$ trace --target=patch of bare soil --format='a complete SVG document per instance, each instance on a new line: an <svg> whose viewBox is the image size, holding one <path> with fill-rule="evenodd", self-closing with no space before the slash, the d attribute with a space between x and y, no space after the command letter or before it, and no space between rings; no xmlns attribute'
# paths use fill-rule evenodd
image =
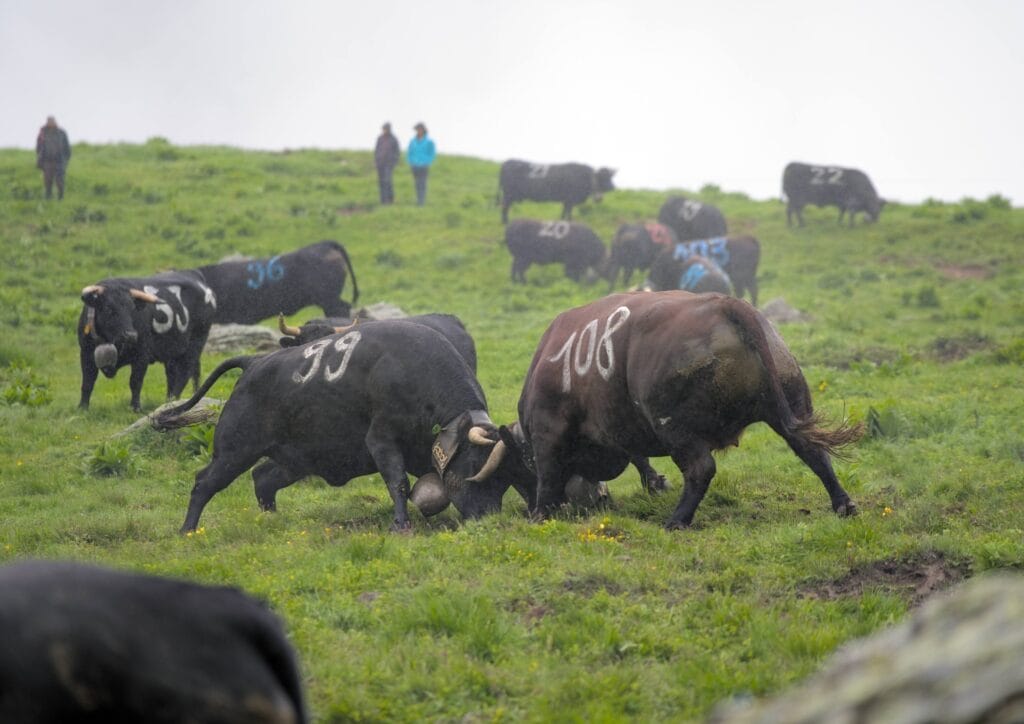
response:
<svg viewBox="0 0 1024 724"><path fill-rule="evenodd" d="M967 563L950 561L940 552L928 551L905 558L877 561L855 568L845 575L837 579L809 584L799 591L800 597L827 600L859 596L868 590L878 589L903 597L913 609L935 593L945 589L969 577L970 569Z"/></svg>
<svg viewBox="0 0 1024 724"><path fill-rule="evenodd" d="M952 362L966 357L976 351L993 348L994 344L987 336L976 333L970 333L954 337L938 337L929 346L929 352L931 356L942 362Z"/></svg>
<svg viewBox="0 0 1024 724"><path fill-rule="evenodd" d="M947 278L958 280L965 279L972 279L981 280L991 278L994 274L994 270L990 267L978 264L967 264L963 265L949 264L936 264L936 268Z"/></svg>

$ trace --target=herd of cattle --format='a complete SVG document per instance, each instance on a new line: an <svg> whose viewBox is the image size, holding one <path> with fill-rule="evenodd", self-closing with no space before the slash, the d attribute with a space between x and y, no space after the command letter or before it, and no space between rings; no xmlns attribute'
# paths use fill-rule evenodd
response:
<svg viewBox="0 0 1024 724"><path fill-rule="evenodd" d="M83 288L78 333L82 379L80 406L87 409L99 371L111 379L121 367L130 366L131 407L138 411L146 368L157 361L165 366L168 398L177 398L191 379L196 394L153 418L160 430L188 425L188 412L227 370L243 371L219 416L210 463L197 473L181 532L194 531L209 500L250 468L260 508L276 511L278 491L312 474L337 487L372 472L381 474L393 503L395 530L410 529L409 500L428 517L452 505L467 519L497 511L510 487L522 497L532 518L542 518L574 500L587 498L632 463L648 493L666 489L648 458L669 455L684 477L683 492L665 527L688 527L717 470L712 452L737 443L744 429L759 420L768 424L823 483L835 514L848 517L858 510L835 476L830 455L862 434L859 426L823 427L800 369L775 328L756 308L760 242L751 236L728 236L724 215L711 205L677 195L666 200L655 221L622 225L608 252L592 230L570 220L572 207L611 189L613 171L574 164L552 167L511 160L500 168L501 204L514 281L522 282L530 264L561 263L572 280L600 274L612 288L646 268L648 290L613 294L557 315L541 339L525 376L516 420L502 426L492 421L477 374L476 344L458 317L438 313L382 322L350 319L359 293L351 261L342 245L329 240L266 259L234 261L142 277L104 279ZM0 720L70 721L86 712L94 718L152 719L156 710L168 720L307 721L295 657L276 616L241 592L63 563L33 562L0 569L0 623L18 660L0 654L0 680L19 682L17 690L0 691ZM850 169L789 164L784 175L789 217L809 203L838 205L841 217L861 212L874 221L882 205L865 175ZM282 349L269 354L236 356L223 362L200 384L200 356L213 323L255 323L279 314ZM508 220L509 206L523 199L563 203L561 221ZM326 316L297 327L286 325L283 317L313 304ZM340 297L351 276L352 302Z"/></svg>

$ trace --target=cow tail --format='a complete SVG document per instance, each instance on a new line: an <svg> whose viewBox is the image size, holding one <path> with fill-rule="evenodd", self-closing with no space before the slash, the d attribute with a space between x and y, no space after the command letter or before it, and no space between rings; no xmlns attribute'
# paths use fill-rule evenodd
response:
<svg viewBox="0 0 1024 724"><path fill-rule="evenodd" d="M771 399L775 404L778 421L789 434L811 446L823 449L831 455L841 457L843 447L860 439L864 430L863 423L849 424L846 420L832 428L827 428L821 416L809 408L804 416L796 416L784 391L771 349L757 313L752 306L743 300L727 297L725 313L741 332L741 336L757 353L766 371ZM808 402L811 393L807 390Z"/></svg>
<svg viewBox="0 0 1024 724"><path fill-rule="evenodd" d="M233 369L239 369L246 370L250 363L264 355L248 355L246 356L237 356L224 361L212 372L197 390L193 396L186 401L165 410L153 417L152 422L153 427L160 430L167 430L180 428L196 422L183 415L199 402L218 379L227 371Z"/></svg>
<svg viewBox="0 0 1024 724"><path fill-rule="evenodd" d="M352 284L353 296L351 306L355 308L358 298L358 287L355 272L346 249L340 244L336 242L331 242L336 250L340 252L344 260L350 276L352 280Z"/></svg>

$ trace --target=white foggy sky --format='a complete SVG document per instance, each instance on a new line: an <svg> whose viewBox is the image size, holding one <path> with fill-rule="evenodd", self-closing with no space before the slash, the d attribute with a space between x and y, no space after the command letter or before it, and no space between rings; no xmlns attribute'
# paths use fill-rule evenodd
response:
<svg viewBox="0 0 1024 724"><path fill-rule="evenodd" d="M54 114L74 142L139 142L160 135L177 144L220 144L266 149L307 147L369 149L383 120L391 120L404 147L417 120L427 123L440 151L500 160L513 157L538 162L576 161L618 168L617 186L633 188L697 188L709 182L759 198L779 197L782 167L791 160L859 167L871 176L882 197L912 202L929 196L949 200L999 193L1024 206L1024 92L1024 3L1013 0L932 1L726 0L637 0L399 1L223 0L160 2L117 0L0 0L0 147L30 148L46 115Z"/></svg>

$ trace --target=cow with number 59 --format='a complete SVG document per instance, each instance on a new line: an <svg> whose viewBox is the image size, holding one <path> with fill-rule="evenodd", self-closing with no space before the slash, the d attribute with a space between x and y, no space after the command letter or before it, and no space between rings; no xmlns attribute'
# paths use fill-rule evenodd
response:
<svg viewBox="0 0 1024 724"><path fill-rule="evenodd" d="M666 526L671 529L689 526L717 468L712 452L738 443L744 428L760 420L768 424L820 479L838 516L853 515L857 508L838 481L830 460L830 452L859 438L863 426L842 425L832 430L823 428L812 407L810 392L799 366L770 322L747 302L723 295L669 291L612 295L558 315L542 337L526 377L518 407L521 435L502 427L502 444L536 473L536 490L529 494L533 513L545 516L566 501L566 483L576 474L587 480L609 480L621 474L632 458L670 455L684 477L683 495Z"/></svg>
<svg viewBox="0 0 1024 724"><path fill-rule="evenodd" d="M80 294L84 305L78 324L82 379L80 407L87 410L98 373L113 378L119 368L130 365L131 408L140 412L140 394L148 366L155 362L163 362L166 371L168 400L178 397L190 378L196 386L200 373L200 355L205 344L216 310L216 296L197 271L164 273L144 278L110 278L85 287Z"/></svg>
<svg viewBox="0 0 1024 724"><path fill-rule="evenodd" d="M602 241L588 226L563 220L553 221L541 221L525 219L511 221L506 227L505 240L512 257L511 276L513 282L525 283L525 273L531 264L544 264L559 263L563 264L565 275L574 281L580 282L585 272L590 271L595 275L603 269L606 250Z"/></svg>

